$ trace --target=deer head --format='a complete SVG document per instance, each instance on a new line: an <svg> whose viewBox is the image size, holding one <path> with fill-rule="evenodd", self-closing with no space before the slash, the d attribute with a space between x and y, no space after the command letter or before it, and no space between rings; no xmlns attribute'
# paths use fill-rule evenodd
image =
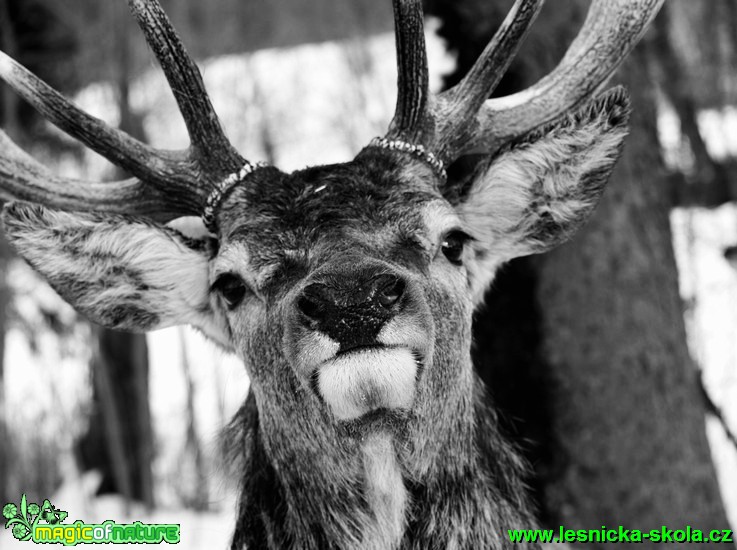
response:
<svg viewBox="0 0 737 550"><path fill-rule="evenodd" d="M134 176L118 183L82 182L53 176L0 133L2 198L15 199L2 213L7 236L15 248L64 298L91 319L107 327L139 331L189 323L242 358L251 379L251 394L232 432L247 468L234 547L366 548L503 547L505 529L530 524L531 511L522 491L520 462L502 438L473 373L470 355L472 314L499 265L514 257L545 251L569 238L593 211L623 144L629 110L627 94L620 88L596 94L643 32L663 0L594 0L583 28L557 69L534 86L510 97L487 100L541 7L541 0L518 0L480 59L459 85L439 95L429 95L420 0L394 0L399 73L397 109L387 135L372 142L350 162L287 173L245 160L228 142L209 101L199 73L156 0L128 0L166 75L192 138L187 151L158 151L87 115L5 55L0 55L0 76L51 121ZM484 155L467 181L447 181L445 166L469 153ZM204 229L198 237L177 230L178 218L201 215Z"/></svg>

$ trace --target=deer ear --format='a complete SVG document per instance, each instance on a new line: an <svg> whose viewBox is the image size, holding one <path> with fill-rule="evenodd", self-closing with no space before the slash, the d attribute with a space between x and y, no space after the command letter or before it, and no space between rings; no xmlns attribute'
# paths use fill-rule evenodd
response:
<svg viewBox="0 0 737 550"><path fill-rule="evenodd" d="M109 328L142 332L175 325L192 324L224 347L228 348L227 326L211 303L209 288L209 251L207 242L193 240L174 230L127 216L55 211L30 203L15 202L5 206L2 216L7 238L13 246L50 284L72 306L95 322Z"/></svg>
<svg viewBox="0 0 737 550"><path fill-rule="evenodd" d="M459 214L475 238L472 244L474 257L469 266L473 286L480 293L486 288L497 266L512 258L546 251L569 239L591 215L603 192L605 185L623 146L630 111L628 95L623 87L616 87L576 111L525 137L479 165L473 177L468 190L458 208Z"/></svg>

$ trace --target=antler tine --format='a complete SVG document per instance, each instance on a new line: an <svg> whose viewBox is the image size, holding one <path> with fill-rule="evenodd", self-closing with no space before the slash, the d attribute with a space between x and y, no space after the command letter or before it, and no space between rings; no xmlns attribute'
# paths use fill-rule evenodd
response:
<svg viewBox="0 0 737 550"><path fill-rule="evenodd" d="M463 148L451 151L450 157L456 158L465 152L495 151L505 143L557 118L595 93L608 79L639 40L660 8L664 0L593 0L583 27L560 63L554 71L527 90L502 98L487 100L478 115L475 135Z"/></svg>
<svg viewBox="0 0 737 550"><path fill-rule="evenodd" d="M397 57L398 79L398 95L395 113L387 138L400 138L416 144L428 143L434 133L434 120L430 109L427 58L424 35L422 0L393 0Z"/></svg>
<svg viewBox="0 0 737 550"><path fill-rule="evenodd" d="M24 153L6 136L0 132L0 179L3 185L0 194L3 198L32 200L67 210L94 210L142 215L160 221L167 221L181 215L201 214L206 205L209 194L225 175L240 172L248 164L235 150L225 136L207 95L197 67L189 57L157 0L128 0L131 8L163 68L185 120L193 146L187 151L164 151L153 148L86 113L5 54L0 51L0 77L50 121L67 133L129 172L138 179L107 183L84 182L54 176Z"/></svg>
<svg viewBox="0 0 737 550"><path fill-rule="evenodd" d="M517 0L501 25L472 68L459 84L439 96L439 109L444 113L438 117L441 128L439 132L439 142L436 149L442 159L445 151L457 148L472 135L474 119L484 103L489 97L503 76L525 38L544 3L544 0Z"/></svg>
<svg viewBox="0 0 737 550"><path fill-rule="evenodd" d="M225 135L205 89L201 75L195 63L190 57L171 23L157 0L129 0L129 5L166 76L186 125L192 144L196 151L199 161L205 164L207 169L215 178L239 170L247 162L233 147Z"/></svg>
<svg viewBox="0 0 737 550"><path fill-rule="evenodd" d="M164 223L183 215L195 215L200 214L207 190L193 188L191 193L172 193L164 189L159 189L136 178L115 182L103 183L88 182L56 176L20 149L4 132L0 131L0 183L0 198L4 200L23 200L40 203L57 209L92 211L125 214L135 213Z"/></svg>
<svg viewBox="0 0 737 550"><path fill-rule="evenodd" d="M0 77L43 116L64 131L90 148L137 177L155 184L171 180L172 174L181 173L177 166L182 162L177 160L173 154L165 154L133 138L126 133L110 126L83 111L6 54L0 50Z"/></svg>

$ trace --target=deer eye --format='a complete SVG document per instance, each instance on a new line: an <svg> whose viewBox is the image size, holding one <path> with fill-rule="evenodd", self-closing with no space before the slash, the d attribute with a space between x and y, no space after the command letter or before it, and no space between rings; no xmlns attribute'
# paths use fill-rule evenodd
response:
<svg viewBox="0 0 737 550"><path fill-rule="evenodd" d="M218 292L223 298L229 310L233 310L242 302L247 290L247 286L240 276L230 273L226 273L219 276L212 286L212 290Z"/></svg>
<svg viewBox="0 0 737 550"><path fill-rule="evenodd" d="M441 249L445 257L452 263L459 266L462 265L462 258L465 244L470 238L467 234L459 230L454 230L446 234L441 243Z"/></svg>

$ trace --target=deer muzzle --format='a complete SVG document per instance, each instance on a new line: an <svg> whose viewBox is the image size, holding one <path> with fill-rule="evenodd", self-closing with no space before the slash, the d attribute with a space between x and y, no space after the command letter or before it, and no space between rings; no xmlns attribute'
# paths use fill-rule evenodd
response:
<svg viewBox="0 0 737 550"><path fill-rule="evenodd" d="M366 414L382 409L411 409L415 398L417 383L429 354L431 327L430 316L420 289L410 276L390 268L385 263L371 265L343 261L337 269L325 271L306 284L294 301L292 320L293 334L292 339L299 371L319 398L328 405L337 420L354 420Z"/></svg>

